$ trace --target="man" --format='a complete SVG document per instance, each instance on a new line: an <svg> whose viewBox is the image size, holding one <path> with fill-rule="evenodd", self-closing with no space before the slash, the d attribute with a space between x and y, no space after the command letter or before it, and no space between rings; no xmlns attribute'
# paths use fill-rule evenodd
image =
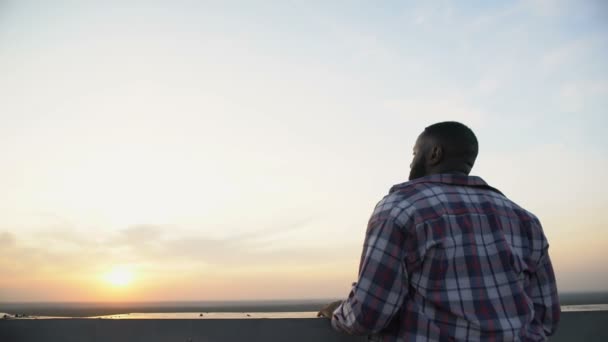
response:
<svg viewBox="0 0 608 342"><path fill-rule="evenodd" d="M543 341L554 332L559 320L560 310L554 274L548 252L548 243L538 219L477 177L469 175L478 154L478 142L473 132L463 124L455 122L443 122L427 127L416 141L409 181L392 187L387 195L377 205L368 224L359 270L359 277L346 300L329 304L319 312L319 316L331 317L331 324L336 330L357 335L370 335L371 340L396 341L467 341L484 340L507 341Z"/></svg>

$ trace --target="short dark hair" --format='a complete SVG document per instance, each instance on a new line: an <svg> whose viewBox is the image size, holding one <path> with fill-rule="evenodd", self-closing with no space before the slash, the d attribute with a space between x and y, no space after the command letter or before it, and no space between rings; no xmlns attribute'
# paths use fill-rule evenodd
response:
<svg viewBox="0 0 608 342"><path fill-rule="evenodd" d="M478 151L478 141L473 131L468 127L462 123L451 121L446 122L442 122L431 125L425 128L424 134L437 140L442 146L446 158L460 160L472 165L477 157Z"/></svg>

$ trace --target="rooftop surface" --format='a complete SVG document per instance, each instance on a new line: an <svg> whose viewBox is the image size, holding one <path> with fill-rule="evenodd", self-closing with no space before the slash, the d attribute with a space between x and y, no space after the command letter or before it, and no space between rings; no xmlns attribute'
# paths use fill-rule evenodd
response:
<svg viewBox="0 0 608 342"><path fill-rule="evenodd" d="M243 341L365 341L364 337L343 335L332 330L327 319L315 318L316 312L232 313L218 313L180 313L152 313L112 315L92 318L64 318L42 319L43 317L14 318L0 319L0 341L13 342L36 342L40 341L55 342L88 341L107 342L149 342L180 341L186 342ZM604 328L608 319L608 311L597 307L592 307L587 310L567 308L563 311L561 324L556 335L549 341L608 341L608 330Z"/></svg>

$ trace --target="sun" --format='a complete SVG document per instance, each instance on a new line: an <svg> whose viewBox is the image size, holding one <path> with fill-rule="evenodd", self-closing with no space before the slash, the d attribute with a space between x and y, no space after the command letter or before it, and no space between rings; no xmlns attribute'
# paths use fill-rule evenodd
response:
<svg viewBox="0 0 608 342"><path fill-rule="evenodd" d="M109 272L105 275L105 280L112 285L117 286L127 286L132 282L133 278L133 272L125 267L115 267Z"/></svg>

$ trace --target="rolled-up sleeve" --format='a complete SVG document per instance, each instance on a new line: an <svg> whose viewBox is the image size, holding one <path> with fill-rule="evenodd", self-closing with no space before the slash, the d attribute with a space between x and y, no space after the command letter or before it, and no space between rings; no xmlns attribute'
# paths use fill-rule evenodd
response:
<svg viewBox="0 0 608 342"><path fill-rule="evenodd" d="M366 234L359 271L358 281L353 286L348 297L334 312L332 320L332 325L336 330L350 334L359 335L374 334L385 328L400 309L407 292L407 273L404 260L404 232L386 212L375 212L370 220Z"/></svg>

